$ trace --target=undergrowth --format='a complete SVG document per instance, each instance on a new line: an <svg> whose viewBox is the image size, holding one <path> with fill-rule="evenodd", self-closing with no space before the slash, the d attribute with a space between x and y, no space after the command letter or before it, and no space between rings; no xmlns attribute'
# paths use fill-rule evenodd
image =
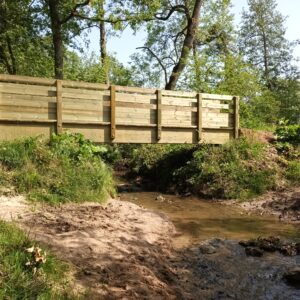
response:
<svg viewBox="0 0 300 300"><path fill-rule="evenodd" d="M0 220L0 299L20 299L24 300L35 299L45 300L49 299L78 299L71 290L68 279L69 266L60 261L33 242L19 229L13 225Z"/></svg>
<svg viewBox="0 0 300 300"><path fill-rule="evenodd" d="M45 201L49 203L96 201L100 202L105 200L109 194L114 194L114 187L111 170L104 161L110 159L107 155L107 147L94 145L91 141L84 139L82 135L77 134L64 133L60 135L53 135L50 141L46 141L41 138L29 138L8 142L1 142L0 147L1 184L14 187L16 192L26 194L28 199L36 201Z"/></svg>
<svg viewBox="0 0 300 300"><path fill-rule="evenodd" d="M276 188L281 180L282 174L281 168L272 156L276 150L264 144L252 141L242 138L222 146L205 145L193 147L185 145L177 146L168 146L144 145L134 150L132 155L131 168L135 173L135 175L153 183L152 187L165 191L178 192L183 194L190 193L210 198L222 198L226 199L235 198L246 199L263 193L268 190Z"/></svg>

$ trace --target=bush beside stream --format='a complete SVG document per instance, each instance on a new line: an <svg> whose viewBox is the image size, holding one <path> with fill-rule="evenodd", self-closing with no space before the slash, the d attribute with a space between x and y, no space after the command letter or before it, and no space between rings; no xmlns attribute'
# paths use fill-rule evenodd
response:
<svg viewBox="0 0 300 300"><path fill-rule="evenodd" d="M61 135L55 135L48 141L38 138L27 138L10 142L2 142L0 145L0 182L2 186L13 187L17 193L21 193L26 194L29 199L36 201L44 201L50 203L69 202L100 201L104 201L109 194L114 194L114 184L111 170L104 161L107 156L107 149L103 146L97 146L88 140L84 139L82 135L65 133Z"/></svg>
<svg viewBox="0 0 300 300"><path fill-rule="evenodd" d="M200 146L174 145L143 145L134 149L129 163L129 175L142 178L143 182L150 183L150 188L158 189L162 191L175 192L183 194L192 193L202 197L213 198L234 199L232 198L247 199L262 194L268 190L281 189L291 184L300 183L300 166L298 144L289 142L295 140L287 131L295 135L295 125L292 130L288 128L286 130L277 128L285 138L284 142L279 136L276 144L263 143L252 139L242 138L221 146L205 145Z"/></svg>

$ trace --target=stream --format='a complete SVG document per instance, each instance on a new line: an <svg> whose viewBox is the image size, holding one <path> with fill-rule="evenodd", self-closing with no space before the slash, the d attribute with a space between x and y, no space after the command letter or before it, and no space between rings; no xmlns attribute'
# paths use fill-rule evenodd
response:
<svg viewBox="0 0 300 300"><path fill-rule="evenodd" d="M211 238L219 238L233 240L240 240L272 235L281 237L287 239L300 240L300 232L299 227L287 223L279 222L278 218L271 216L248 215L246 211L219 203L201 199L194 197L183 197L172 195L166 195L153 192L140 192L134 193L120 193L121 200L132 202L153 211L160 213L164 213L174 224L178 233L173 241L176 248L183 248Z"/></svg>
<svg viewBox="0 0 300 300"><path fill-rule="evenodd" d="M180 284L181 288L191 291L184 299L205 299L217 300L221 299L273 300L300 300L300 289L299 280L291 285L285 278L287 274L296 268L300 274L300 256L285 256L277 252L264 253L262 257L247 256L244 248L239 245L237 241L260 237L277 236L285 240L300 241L300 233L299 226L278 221L278 217L273 216L249 214L239 208L216 202L201 199L194 197L184 197L141 191L143 192L123 192L119 194L121 200L132 202L157 213L165 215L172 221L176 228L177 233L172 240L173 245L179 258L174 268L178 270L184 270L183 285Z"/></svg>

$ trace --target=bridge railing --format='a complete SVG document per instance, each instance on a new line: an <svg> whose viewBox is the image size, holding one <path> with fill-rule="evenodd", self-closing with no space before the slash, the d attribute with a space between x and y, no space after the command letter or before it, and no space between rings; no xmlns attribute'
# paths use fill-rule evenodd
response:
<svg viewBox="0 0 300 300"><path fill-rule="evenodd" d="M222 144L233 138L237 138L239 130L239 97L224 95L201 94L193 92L172 91L110 85L19 76L0 75L0 139L13 139L25 136L43 135L50 136L54 131L59 133L65 130L82 133L87 137L97 142L114 143L203 143Z"/></svg>

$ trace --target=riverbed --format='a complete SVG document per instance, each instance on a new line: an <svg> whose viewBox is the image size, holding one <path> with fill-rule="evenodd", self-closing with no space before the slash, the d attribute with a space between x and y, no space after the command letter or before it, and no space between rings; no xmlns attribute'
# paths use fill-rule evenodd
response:
<svg viewBox="0 0 300 300"><path fill-rule="evenodd" d="M285 239L300 240L300 229L299 225L280 222L277 216L260 215L252 214L238 207L230 206L218 202L201 199L194 197L183 197L171 195L160 194L156 192L124 192L119 195L121 200L132 202L152 211L165 214L172 221L176 228L177 233L173 240L175 248L182 248L193 245L208 239L217 238L233 240L237 240L255 238L259 236L267 236L271 235L278 236Z"/></svg>

